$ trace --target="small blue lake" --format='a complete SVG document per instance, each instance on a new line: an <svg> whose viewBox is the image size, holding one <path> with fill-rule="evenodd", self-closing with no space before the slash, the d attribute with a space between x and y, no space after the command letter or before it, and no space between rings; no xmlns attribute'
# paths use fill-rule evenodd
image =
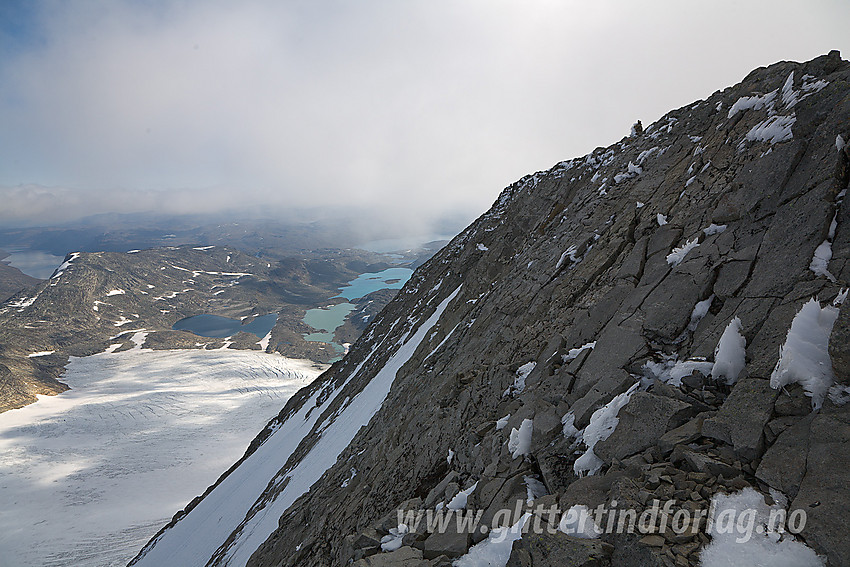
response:
<svg viewBox="0 0 850 567"><path fill-rule="evenodd" d="M278 318L278 314L270 314L258 317L247 324L243 325L241 321L220 316L207 314L203 314L182 319L173 325L172 330L186 330L200 336L219 338L229 337L241 331L252 333L259 338L265 337L274 326Z"/></svg>

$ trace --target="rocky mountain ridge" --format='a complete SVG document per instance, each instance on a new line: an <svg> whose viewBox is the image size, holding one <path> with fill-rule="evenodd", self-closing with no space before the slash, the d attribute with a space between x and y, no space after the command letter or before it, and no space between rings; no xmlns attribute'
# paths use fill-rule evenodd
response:
<svg viewBox="0 0 850 567"><path fill-rule="evenodd" d="M19 269L12 266L3 261L7 254L0 248L0 303L1 303L23 289L36 285L40 280L23 273Z"/></svg>
<svg viewBox="0 0 850 567"><path fill-rule="evenodd" d="M397 527L396 511L455 507L481 513L486 524L502 510L522 510L529 499L568 509L617 504L642 512L655 500L675 499L678 507L696 510L729 493L767 495L766 505L806 510L809 519L797 542L786 536L783 547L834 566L850 564L845 508L850 504L846 444L850 439L850 406L843 406L848 382L848 307L842 306L850 280L850 206L844 197L850 176L850 64L834 52L805 63L783 62L753 71L740 83L673 112L612 146L525 177L504 190L492 208L419 269L340 362L291 399L235 466L149 543L132 565L438 566L462 559L487 534ZM581 539L560 532L528 535L513 542L507 565L707 565L719 548L697 520L693 534L658 527L647 534L603 534L600 539ZM833 368L821 371L824 382L787 373L806 311L827 340L812 344L813 356L826 356Z"/></svg>

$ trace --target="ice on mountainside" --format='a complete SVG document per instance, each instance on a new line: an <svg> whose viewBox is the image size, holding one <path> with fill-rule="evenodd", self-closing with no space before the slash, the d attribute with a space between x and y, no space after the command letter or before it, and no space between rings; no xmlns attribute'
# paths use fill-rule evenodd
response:
<svg viewBox="0 0 850 567"><path fill-rule="evenodd" d="M748 110L760 110L766 107L771 108L777 95L778 89L764 95L745 96L738 99L730 108L727 114L727 118L731 119L736 113Z"/></svg>
<svg viewBox="0 0 850 567"><path fill-rule="evenodd" d="M820 408L827 392L834 380L831 360L828 351L829 337L839 312L838 308L831 306L822 307L814 298L806 302L794 317L784 343L779 350L779 359L770 377L770 386L776 389L796 382L802 385L807 395L811 397L813 410Z"/></svg>
<svg viewBox="0 0 850 567"><path fill-rule="evenodd" d="M673 249L671 253L667 255L666 260L669 265L673 267L677 266L682 262L689 251L699 246L698 238L695 237L679 247Z"/></svg>
<svg viewBox="0 0 850 567"><path fill-rule="evenodd" d="M816 249L809 267L812 272L819 276L823 276L833 282L837 281L835 278L828 270L829 263L832 258L832 243L828 240L824 240Z"/></svg>
<svg viewBox="0 0 850 567"><path fill-rule="evenodd" d="M728 225L719 225L712 223L707 228L703 229L703 233L707 236L711 236L714 235L719 234L725 231Z"/></svg>
<svg viewBox="0 0 850 567"><path fill-rule="evenodd" d="M581 431L575 427L575 416L572 411L570 411L561 418L562 425L562 434L566 437L572 439L577 439L580 437Z"/></svg>
<svg viewBox="0 0 850 567"><path fill-rule="evenodd" d="M446 506L447 509L452 510L460 510L466 508L468 498L473 492L479 483L477 481L464 490L459 491Z"/></svg>
<svg viewBox="0 0 850 567"><path fill-rule="evenodd" d="M695 331L699 324L708 312L715 297L713 294L705 300L699 302L695 305L691 315L689 324L687 330L691 332Z"/></svg>
<svg viewBox="0 0 850 567"><path fill-rule="evenodd" d="M626 172L614 175L614 182L618 184L626 180L640 175L643 171L642 167L633 163L629 160Z"/></svg>
<svg viewBox="0 0 850 567"><path fill-rule="evenodd" d="M579 347L570 349L562 358L563 362L567 362L576 358L585 350L593 349L596 345L596 341L592 341L583 345Z"/></svg>
<svg viewBox="0 0 850 567"><path fill-rule="evenodd" d="M617 415L622 407L626 405L640 383L636 383L627 391L614 397L610 402L593 413L587 426L581 432L581 438L587 449L574 463L574 471L577 476L593 475L600 470L604 463L592 450L598 442L607 439L613 432L619 422Z"/></svg>
<svg viewBox="0 0 850 567"><path fill-rule="evenodd" d="M49 351L40 351L28 354L27 357L30 358L35 358L45 356L46 356L56 353L54 352L56 351L53 350Z"/></svg>
<svg viewBox="0 0 850 567"><path fill-rule="evenodd" d="M351 467L350 470L350 476L345 479L341 484L341 488L346 488L354 478L357 474L357 470L353 467Z"/></svg>
<svg viewBox="0 0 850 567"><path fill-rule="evenodd" d="M837 223L838 213L836 212L831 221L827 237L816 249L809 267L812 272L819 276L824 276L832 282L836 282L836 278L829 272L828 267L833 255L832 248L832 241L834 240L837 228ZM840 204L841 199L837 200Z"/></svg>
<svg viewBox="0 0 850 567"><path fill-rule="evenodd" d="M454 332L460 324L459 322L458 325L456 325L450 330L439 344L426 356L424 360L427 360L441 349L448 341L452 336Z"/></svg>
<svg viewBox="0 0 850 567"><path fill-rule="evenodd" d="M650 378L656 378L664 382L674 386L681 386L682 382L682 378L692 375L694 371L700 372L704 376L710 376L713 367L713 363L702 360L688 360L678 361L674 355L669 355L661 362L648 361L643 365L644 375Z"/></svg>
<svg viewBox="0 0 850 567"><path fill-rule="evenodd" d="M734 494L717 493L712 499L710 529L711 541L700 553L700 566L705 567L727 567L748 566L781 567L822 567L826 564L814 551L803 543L795 540L791 534L773 531L776 527L771 515L784 510L777 504L768 507L763 496L752 488L748 487Z"/></svg>
<svg viewBox="0 0 850 567"><path fill-rule="evenodd" d="M525 513L513 526L497 528L489 532L488 538L471 547L467 553L456 560L452 563L453 567L505 567L510 557L514 540L521 539L526 522L531 518L532 513Z"/></svg>
<svg viewBox="0 0 850 567"><path fill-rule="evenodd" d="M794 77L794 72L792 71L789 75L782 89L782 103L789 109L799 102L798 92L793 89Z"/></svg>
<svg viewBox="0 0 850 567"><path fill-rule="evenodd" d="M558 528L561 532L571 536L583 539L595 539L599 538L603 531L595 522L591 513L588 507L584 505L573 505L564 512L559 523Z"/></svg>
<svg viewBox="0 0 850 567"><path fill-rule="evenodd" d="M574 245L570 245L561 255L555 267L556 271L560 270L565 264L568 259L571 264L577 263L581 261L581 257L577 256L578 248Z"/></svg>
<svg viewBox="0 0 850 567"><path fill-rule="evenodd" d="M409 531L409 527L405 524L401 523L395 528L391 528L388 535L384 536L381 540L381 550L385 552L390 552L399 549L403 544L404 537Z"/></svg>
<svg viewBox="0 0 850 567"><path fill-rule="evenodd" d="M743 150L745 142L767 142L772 145L793 139L792 129L796 121L796 116L791 109L802 100L824 88L828 83L824 81L813 82L808 75L804 76L801 91L794 90L794 72L792 71L785 81L781 90L781 100L776 98L781 89L777 89L766 94L741 97L730 109L726 115L730 119L739 112L750 110L758 111L763 109L767 109L767 117L751 128L745 135L738 146L739 151ZM778 102L787 114L783 115L778 114Z"/></svg>
<svg viewBox="0 0 850 567"><path fill-rule="evenodd" d="M796 116L772 116L752 127L750 131L745 135L745 139L749 141L758 141L767 142L774 144L786 141L793 139L792 128L796 121Z"/></svg>
<svg viewBox="0 0 850 567"><path fill-rule="evenodd" d="M642 166L648 158L652 156L653 154L658 153L659 156L665 152L657 146L648 149L640 152L640 153L635 161L638 166Z"/></svg>
<svg viewBox="0 0 850 567"><path fill-rule="evenodd" d="M59 266L51 277L51 279L57 279L70 267L74 260L75 260L80 256L80 252L74 252L69 255L68 259Z"/></svg>
<svg viewBox="0 0 850 567"><path fill-rule="evenodd" d="M524 391L526 378L532 372L536 365L535 361L531 361L519 367L516 372L516 377L512 385L510 386L504 391L503 396L520 394Z"/></svg>
<svg viewBox="0 0 850 567"><path fill-rule="evenodd" d="M527 455L530 449L533 427L533 421L530 419L524 419L521 424L519 429L515 428L511 430L508 442L508 450L514 459L524 455Z"/></svg>
<svg viewBox="0 0 850 567"><path fill-rule="evenodd" d="M714 353L715 361L711 371L711 377L715 380L723 380L728 385L734 384L737 380L740 373L745 368L746 346L746 341L742 334L743 328L739 318L735 317L730 321L720 339Z"/></svg>
<svg viewBox="0 0 850 567"><path fill-rule="evenodd" d="M526 486L527 503L532 504L537 499L549 494L544 484L539 479L534 476L524 475L523 480Z"/></svg>

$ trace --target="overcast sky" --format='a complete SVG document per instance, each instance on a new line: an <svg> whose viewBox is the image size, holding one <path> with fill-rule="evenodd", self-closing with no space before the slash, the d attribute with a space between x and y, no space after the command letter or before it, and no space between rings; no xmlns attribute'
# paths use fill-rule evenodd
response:
<svg viewBox="0 0 850 567"><path fill-rule="evenodd" d="M781 60L807 60L836 48L850 57L850 1L829 1L512 1L205 1L132 0L2 1L0 14L0 226L47 223L111 211L213 212L260 202L268 215L281 208L350 202L431 217L450 210L476 216L490 205L501 189L523 175L620 140L637 118L647 125L666 113L741 80L751 69Z"/></svg>

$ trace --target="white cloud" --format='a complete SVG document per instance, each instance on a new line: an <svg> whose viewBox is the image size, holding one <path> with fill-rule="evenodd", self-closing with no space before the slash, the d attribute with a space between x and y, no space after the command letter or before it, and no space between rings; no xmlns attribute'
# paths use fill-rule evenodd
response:
<svg viewBox="0 0 850 567"><path fill-rule="evenodd" d="M36 184L71 188L56 191L68 215L77 208L93 212L150 208L225 208L256 199L273 206L314 205L325 202L393 203L434 213L440 209L482 211L508 183L523 175L620 139L638 117L647 125L668 111L740 80L752 68L781 59L808 59L848 42L837 22L848 21L849 7L823 1L801 13L788 2L647 3L587 2L288 2L92 2L41 2L38 21L44 40L0 56L0 185ZM2 192L17 195L19 202L0 213L0 220L37 217L45 195L26 186ZM776 42L777 30L795 29Z"/></svg>

